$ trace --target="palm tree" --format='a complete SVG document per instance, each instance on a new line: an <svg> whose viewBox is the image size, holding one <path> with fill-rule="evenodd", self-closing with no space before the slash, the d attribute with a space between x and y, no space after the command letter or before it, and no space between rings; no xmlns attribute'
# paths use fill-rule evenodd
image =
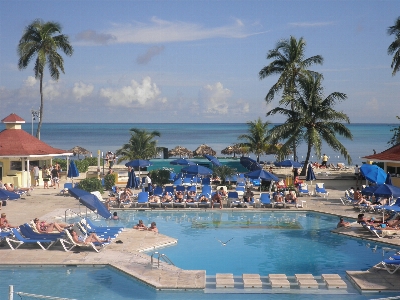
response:
<svg viewBox="0 0 400 300"><path fill-rule="evenodd" d="M396 72L400 70L400 18L399 16L395 22L395 25L388 28L388 31L387 31L389 35L395 35L395 39L390 45L388 48L388 52L389 56L394 54L392 61L391 67L393 70L392 74L393 76L397 73Z"/></svg>
<svg viewBox="0 0 400 300"><path fill-rule="evenodd" d="M134 128L132 128L129 143L123 145L122 148L117 150L115 154L119 157L118 162L126 160L143 159L149 159L157 155L159 149L157 147L157 140L152 140L156 137L160 137L160 132L156 131L149 132L145 130Z"/></svg>
<svg viewBox="0 0 400 300"><path fill-rule="evenodd" d="M64 74L64 62L62 57L56 50L61 49L67 56L71 56L73 53L73 49L70 44L68 36L61 33L61 24L54 22L46 22L46 23L39 19L37 19L27 26L18 44L18 53L19 57L18 66L20 70L25 69L36 54L34 70L35 78L40 80L40 94L41 98L39 114L39 122L37 130L36 137L40 139L40 134L43 118L43 106L44 102L43 97L43 85L44 69L47 64L52 79L58 81L60 74L60 69Z"/></svg>
<svg viewBox="0 0 400 300"><path fill-rule="evenodd" d="M247 122L249 134L241 134L238 138L239 139L247 140L247 142L243 145L248 147L250 152L252 152L257 155L257 162L259 162L260 155L266 152L268 147L268 139L269 141L268 132L268 127L270 123L268 122L263 123L259 117L255 122Z"/></svg>
<svg viewBox="0 0 400 300"><path fill-rule="evenodd" d="M259 78L263 79L271 75L280 75L277 82L271 87L265 98L266 102L270 103L273 99L276 93L282 90L284 96L280 102L280 104L289 105L294 112L296 105L294 101L294 96L296 92L296 83L300 77L305 75L308 71L308 67L314 64L322 64L323 60L322 56L318 55L310 57L305 59L305 50L306 42L302 37L298 40L292 36L287 40L282 40L277 43L275 49L270 50L267 55L267 59L274 59L271 63L263 68L259 73ZM297 146L296 140L293 140L292 148L295 160L297 160L297 154L296 150Z"/></svg>
<svg viewBox="0 0 400 300"><path fill-rule="evenodd" d="M220 165L222 166L215 167L213 170L213 174L221 179L221 184L225 184L227 178L228 178L236 174L236 169L234 169L230 167L225 165Z"/></svg>
<svg viewBox="0 0 400 300"><path fill-rule="evenodd" d="M321 85L322 79L322 75L315 73L310 73L298 79L298 87L299 91L296 95L297 111L293 111L285 108L278 107L268 112L267 116L278 113L287 116L287 120L284 124L274 127L270 132L272 138L276 139L280 137L287 139L280 150L288 149L294 140L307 142L307 153L305 163L301 174L304 175L309 161L312 149L314 149L317 156L321 156L321 149L322 141L324 141L333 149L340 152L348 161L349 165L351 162L351 158L345 147L341 144L337 138L339 135L349 139L353 138L351 132L342 122L350 123L348 116L345 113L334 110L333 107L338 101L346 100L347 96L339 92L334 92L324 99L323 93L323 89Z"/></svg>

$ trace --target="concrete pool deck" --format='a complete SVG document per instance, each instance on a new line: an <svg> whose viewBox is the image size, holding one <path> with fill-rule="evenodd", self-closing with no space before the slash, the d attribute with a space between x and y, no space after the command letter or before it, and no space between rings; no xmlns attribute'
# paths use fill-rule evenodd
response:
<svg viewBox="0 0 400 300"><path fill-rule="evenodd" d="M162 234L155 234L151 232L127 229L116 238L124 242L120 244L112 243L99 253L88 250L65 252L59 243L46 251L41 250L38 246L23 246L15 251L11 250L7 244L0 248L1 258L1 265L110 265L123 272L135 277L141 281L157 289L207 289L207 277L204 270L183 270L162 262L160 268L150 264L150 256L141 252L150 249L158 249L176 243L175 239ZM3 206L1 212L7 213L7 218L12 225L18 225L28 222L36 217L42 220L62 222L67 209L79 212L78 201L72 197L66 197L57 195L61 189L49 189L37 188L25 199L14 201L7 201L7 206ZM329 192L329 198L305 196L301 198L306 201L306 206L302 208L288 207L287 211L310 211L342 216L349 221L355 220L358 213L352 206L344 206L339 199L344 194L344 190L351 186L355 186L355 182L348 179L340 180L326 180L317 180L324 183ZM400 272L390 275L387 271L372 268L367 271L348 270L347 274L350 281L362 292L400 292ZM359 225L354 223L350 229L332 230L333 234L340 234L395 246L400 246L400 238L377 238L365 230ZM260 211L284 211L284 209L261 208ZM234 209L223 208L224 211L250 210L254 208ZM321 287L318 292L333 293L333 291ZM269 287L264 283L263 290ZM322 274L312 274L318 277Z"/></svg>

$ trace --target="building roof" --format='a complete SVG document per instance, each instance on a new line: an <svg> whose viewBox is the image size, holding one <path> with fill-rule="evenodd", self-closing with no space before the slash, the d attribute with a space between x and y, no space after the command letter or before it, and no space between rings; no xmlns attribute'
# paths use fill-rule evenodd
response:
<svg viewBox="0 0 400 300"><path fill-rule="evenodd" d="M363 158L374 161L391 162L395 162L400 163L400 143L380 153L375 154L363 157Z"/></svg>
<svg viewBox="0 0 400 300"><path fill-rule="evenodd" d="M20 117L14 113L11 114L2 120L0 120L4 123L25 123L25 120Z"/></svg>
<svg viewBox="0 0 400 300"><path fill-rule="evenodd" d="M25 131L21 129L5 129L0 132L0 157L23 157L46 156L69 155L73 154L65 150L54 148L42 141L31 135ZM9 123L24 123L25 121L21 118L15 114L12 114L2 120L3 122L7 121Z"/></svg>

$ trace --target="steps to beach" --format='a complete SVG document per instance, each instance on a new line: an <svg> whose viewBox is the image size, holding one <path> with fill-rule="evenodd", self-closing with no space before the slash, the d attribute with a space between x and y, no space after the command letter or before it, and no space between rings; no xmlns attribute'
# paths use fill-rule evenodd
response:
<svg viewBox="0 0 400 300"><path fill-rule="evenodd" d="M243 274L242 276L244 287L245 288L262 288L262 283L261 278L259 274Z"/></svg>
<svg viewBox="0 0 400 300"><path fill-rule="evenodd" d="M290 283L288 280L286 275L284 274L269 274L269 276L268 276L271 286L271 288L290 288Z"/></svg>
<svg viewBox="0 0 400 300"><path fill-rule="evenodd" d="M216 276L216 288L234 288L234 283L233 274L229 273L217 273Z"/></svg>
<svg viewBox="0 0 400 300"><path fill-rule="evenodd" d="M319 285L317 281L315 280L313 275L311 274L295 274L295 277L299 285L300 289L306 288L309 289L318 289Z"/></svg>

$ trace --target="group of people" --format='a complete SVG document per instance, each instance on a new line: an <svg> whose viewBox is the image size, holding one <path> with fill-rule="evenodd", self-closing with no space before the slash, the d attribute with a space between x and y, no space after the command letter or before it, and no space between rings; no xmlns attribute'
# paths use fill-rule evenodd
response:
<svg viewBox="0 0 400 300"><path fill-rule="evenodd" d="M148 227L144 225L143 220L139 220L137 224L133 226L133 229L142 230L146 230L151 231L157 233L158 233L158 229L156 225L156 222L151 222L150 226Z"/></svg>
<svg viewBox="0 0 400 300"><path fill-rule="evenodd" d="M396 214L392 215L391 213L388 213L384 215L384 222L382 219L378 218L372 217L368 219L363 213L359 213L357 217L357 223L364 223L373 227L376 228L388 230L395 230L400 229L400 214ZM339 221L337 225L337 228L346 227L351 227L351 223L347 221L345 221L343 217L340 217Z"/></svg>
<svg viewBox="0 0 400 300"><path fill-rule="evenodd" d="M54 166L46 167L48 166L43 166L42 171L42 178L44 185L44 189L49 189L50 187L54 187L54 189L59 188L60 176L61 168L59 164L55 164ZM40 170L39 165L35 165L31 168L31 172L33 173L34 181L33 187L39 186ZM50 185L49 187L49 183L50 181Z"/></svg>

